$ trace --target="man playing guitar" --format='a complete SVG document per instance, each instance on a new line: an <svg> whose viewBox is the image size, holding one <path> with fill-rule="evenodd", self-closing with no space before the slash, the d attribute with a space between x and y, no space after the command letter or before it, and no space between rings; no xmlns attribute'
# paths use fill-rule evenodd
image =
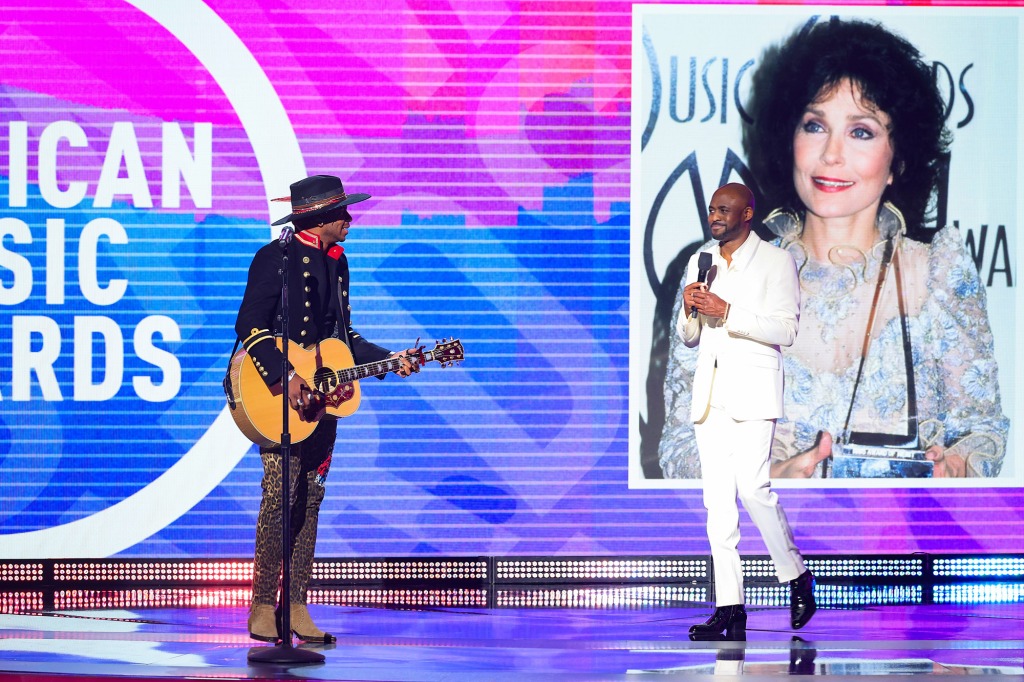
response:
<svg viewBox="0 0 1024 682"><path fill-rule="evenodd" d="M291 446L289 460L291 531L291 568L289 594L291 630L302 640L329 643L336 638L314 625L307 608L306 597L314 557L319 509L325 493L324 485L335 443L337 420L321 419L323 394L312 387L314 378L301 376L292 365L287 377L282 376L282 353L280 347L282 287L283 237L262 247L253 258L235 329L256 374L278 398L286 385L289 403L301 422L319 421L309 437ZM347 206L370 198L369 194L346 194L340 178L319 174L291 184L291 214L273 224L293 223L296 232L288 248L288 338L303 349L313 348L326 339L335 338L346 344L357 363L376 362L392 357L398 361L393 371L403 377L419 370L420 351L411 348L395 354L362 338L351 326L350 283L347 260L340 243L346 240L352 219ZM271 642L291 634L278 631L275 613L281 568L281 449L277 443L261 444L260 451L264 469L263 492L256 532L252 603L247 624L252 638Z"/></svg>

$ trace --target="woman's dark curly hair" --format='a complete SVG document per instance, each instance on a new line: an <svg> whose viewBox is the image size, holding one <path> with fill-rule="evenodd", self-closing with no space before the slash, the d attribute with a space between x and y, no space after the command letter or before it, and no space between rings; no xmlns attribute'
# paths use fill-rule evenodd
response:
<svg viewBox="0 0 1024 682"><path fill-rule="evenodd" d="M750 110L755 122L744 131L744 146L752 171L757 179L766 211L781 207L803 213L805 209L796 192L793 180L793 137L807 106L845 79L857 85L863 98L891 118L890 138L894 154L892 163L893 181L881 198L896 205L906 218L909 237L930 243L933 231L923 228L951 136L944 123L945 109L931 70L913 45L878 24L861 21L832 20L804 27L780 45L768 49L752 79Z"/></svg>

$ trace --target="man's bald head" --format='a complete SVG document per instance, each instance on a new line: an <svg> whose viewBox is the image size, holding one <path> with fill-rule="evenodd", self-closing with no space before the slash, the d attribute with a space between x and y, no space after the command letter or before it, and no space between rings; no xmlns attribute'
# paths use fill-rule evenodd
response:
<svg viewBox="0 0 1024 682"><path fill-rule="evenodd" d="M730 251L742 244L751 230L750 224L754 211L754 196L749 188L739 183L729 183L716 190L710 203L708 221L712 236Z"/></svg>
<svg viewBox="0 0 1024 682"><path fill-rule="evenodd" d="M738 198L743 204L743 208L750 207L752 214L755 207L755 201L753 193L748 187L740 183L728 183L720 188L716 192L724 191Z"/></svg>

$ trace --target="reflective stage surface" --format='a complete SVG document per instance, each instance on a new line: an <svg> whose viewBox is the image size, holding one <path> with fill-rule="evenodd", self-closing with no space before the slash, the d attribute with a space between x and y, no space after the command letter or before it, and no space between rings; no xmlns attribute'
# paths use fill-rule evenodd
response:
<svg viewBox="0 0 1024 682"><path fill-rule="evenodd" d="M319 679L319 680L662 680L718 673L766 678L811 673L819 676L884 675L884 674L1024 675L1024 601L978 604L939 603L830 606L819 610L809 626L797 633L788 628L788 607L769 603L749 606L746 641L689 642L687 628L709 615L709 607L689 601L649 599L651 589L596 587L518 592L518 596L477 606L473 590L338 593L333 602L309 607L320 627L337 635L337 644L312 646L326 656L325 663L300 667L249 665L250 647L263 646L247 637L247 595L244 590L165 590L78 594L77 600L94 608L57 609L52 594L44 600L45 606L7 595L5 611L0 615L0 679L35 680L56 674L90 678ZM330 594L318 594L318 602L331 602Z"/></svg>

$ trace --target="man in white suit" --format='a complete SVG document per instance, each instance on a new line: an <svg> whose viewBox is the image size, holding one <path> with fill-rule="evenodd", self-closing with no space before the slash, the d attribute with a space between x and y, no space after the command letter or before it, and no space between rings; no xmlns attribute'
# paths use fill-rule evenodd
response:
<svg viewBox="0 0 1024 682"><path fill-rule="evenodd" d="M737 549L740 535L737 495L757 526L771 556L781 583L791 583L791 625L799 630L814 614L813 577L806 567L769 478L770 453L776 420L783 416L783 365L780 347L792 345L798 330L800 294L796 266L789 253L764 241L751 231L754 202L750 189L734 182L715 191L709 209L709 228L718 245L691 257L683 297L684 311L679 318L679 332L687 346L699 346L691 409L702 472L704 503L708 513L707 528L712 553L717 610L706 622L690 628L691 639L725 635L738 638L746 625L741 560Z"/></svg>

